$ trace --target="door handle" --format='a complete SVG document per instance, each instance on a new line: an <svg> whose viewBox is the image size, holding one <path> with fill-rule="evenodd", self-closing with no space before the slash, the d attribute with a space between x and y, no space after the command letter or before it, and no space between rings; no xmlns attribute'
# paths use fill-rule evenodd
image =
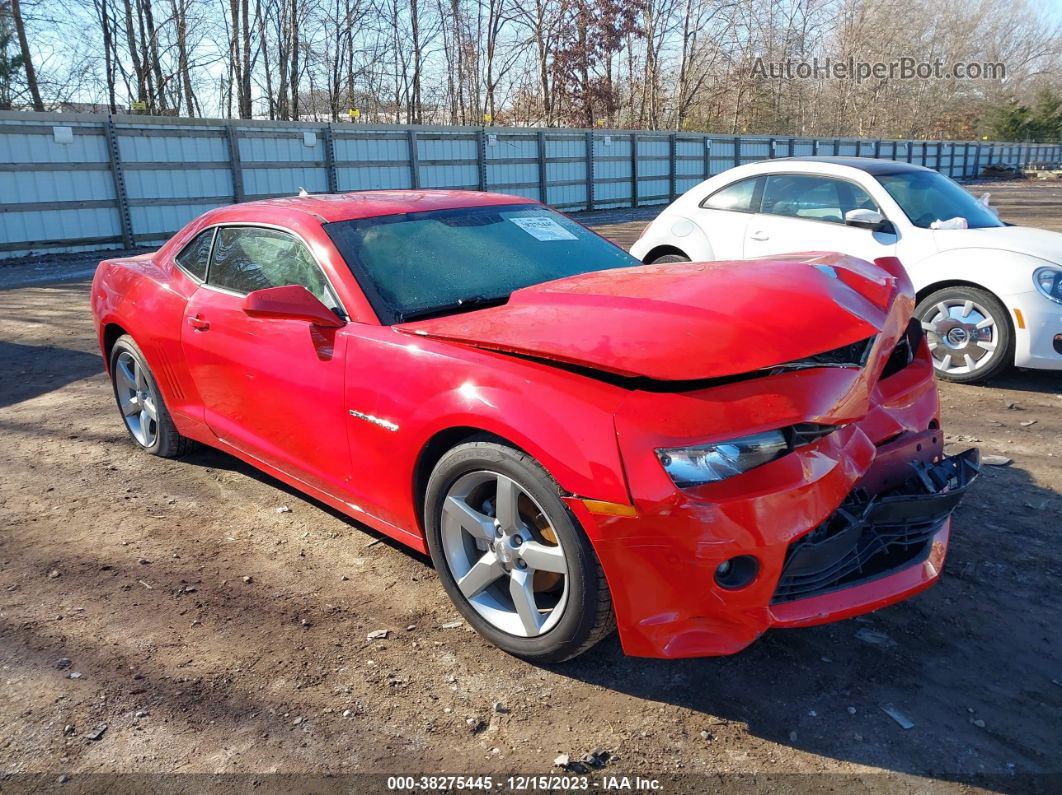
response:
<svg viewBox="0 0 1062 795"><path fill-rule="evenodd" d="M761 230L757 230L750 234L750 239L758 241L764 241L769 240L770 235L766 232Z"/></svg>
<svg viewBox="0 0 1062 795"><path fill-rule="evenodd" d="M196 316L188 318L188 322L194 331L204 331L208 330L210 326L209 322L205 320L197 314Z"/></svg>

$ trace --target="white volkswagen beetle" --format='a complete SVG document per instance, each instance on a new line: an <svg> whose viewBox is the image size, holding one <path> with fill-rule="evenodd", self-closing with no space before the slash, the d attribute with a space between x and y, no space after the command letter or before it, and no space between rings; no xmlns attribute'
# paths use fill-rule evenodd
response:
<svg viewBox="0 0 1062 795"><path fill-rule="evenodd" d="M926 331L939 376L966 383L988 379L1011 365L1062 371L1062 233L1004 224L991 209L950 179L930 169L906 163L866 158L811 157L779 159L733 168L694 187L666 208L645 230L630 252L644 262L728 260L804 251L836 251L869 260L896 255L908 269L918 295L917 315Z"/></svg>

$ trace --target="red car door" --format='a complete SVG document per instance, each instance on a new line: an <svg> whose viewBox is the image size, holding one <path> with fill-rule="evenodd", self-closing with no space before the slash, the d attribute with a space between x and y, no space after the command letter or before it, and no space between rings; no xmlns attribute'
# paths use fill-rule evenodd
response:
<svg viewBox="0 0 1062 795"><path fill-rule="evenodd" d="M205 422L222 441L338 497L350 475L350 458L346 430L343 392L345 335L341 331L316 327L305 321L250 316L243 311L244 296L253 290L288 284L302 284L330 307L339 307L332 288L304 244L289 233L261 227L222 227L217 234L206 283L193 294L187 305L182 333L184 356L203 403Z"/></svg>

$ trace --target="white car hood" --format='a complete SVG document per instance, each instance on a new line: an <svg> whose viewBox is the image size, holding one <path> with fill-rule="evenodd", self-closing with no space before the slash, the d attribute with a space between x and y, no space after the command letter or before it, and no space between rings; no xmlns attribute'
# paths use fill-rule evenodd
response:
<svg viewBox="0 0 1062 795"><path fill-rule="evenodd" d="M1029 255L1053 263L1062 263L1062 233L1041 229L1017 226L960 230L935 230L934 239L940 251L970 248L1000 250Z"/></svg>

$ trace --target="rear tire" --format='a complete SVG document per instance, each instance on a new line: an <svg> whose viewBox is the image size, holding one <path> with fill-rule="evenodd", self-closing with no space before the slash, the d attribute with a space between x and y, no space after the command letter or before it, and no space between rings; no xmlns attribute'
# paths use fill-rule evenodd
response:
<svg viewBox="0 0 1062 795"><path fill-rule="evenodd" d="M130 335L122 335L113 345L110 355L110 371L113 391L119 411L130 437L139 448L153 455L168 458L178 457L187 451L192 443L178 432L167 409L156 381L148 366L141 350Z"/></svg>
<svg viewBox="0 0 1062 795"><path fill-rule="evenodd" d="M953 286L935 291L922 300L915 309L914 314L922 324L930 347L936 374L942 379L958 383L978 383L986 381L1003 372L1013 364L1015 341L1007 310L994 295L982 289L968 286Z"/></svg>
<svg viewBox="0 0 1062 795"><path fill-rule="evenodd" d="M613 631L615 625L608 585L590 542L561 498L562 491L541 465L531 457L493 437L482 436L449 450L437 464L427 483L424 513L429 551L445 591L469 624L496 646L513 655L537 663L557 663L582 654Z"/></svg>

